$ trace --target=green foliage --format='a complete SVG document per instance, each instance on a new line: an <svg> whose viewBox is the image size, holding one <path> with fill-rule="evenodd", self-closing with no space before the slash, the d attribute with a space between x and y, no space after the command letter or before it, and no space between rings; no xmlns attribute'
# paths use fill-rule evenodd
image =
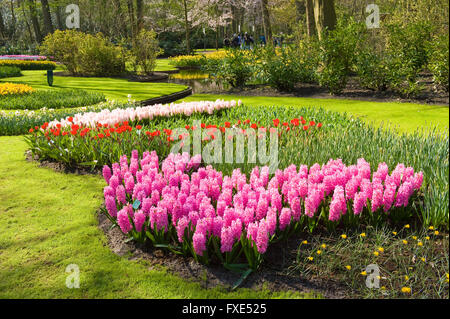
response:
<svg viewBox="0 0 450 319"><path fill-rule="evenodd" d="M336 94L341 93L347 83L348 76L355 62L357 48L365 29L364 24L355 22L353 19L340 19L338 25L335 30L327 31L320 42L319 60L320 64L317 74L319 84L327 88L331 94Z"/></svg>
<svg viewBox="0 0 450 319"><path fill-rule="evenodd" d="M125 62L126 58L124 49L118 46L113 45L109 40L100 33L92 35L72 30L62 31L58 30L51 34L47 35L40 49L45 54L53 57L65 65L70 73L78 75L99 76L111 76L123 74L125 70Z"/></svg>
<svg viewBox="0 0 450 319"><path fill-rule="evenodd" d="M17 77L22 75L21 70L20 68L13 66L0 66L0 78Z"/></svg>
<svg viewBox="0 0 450 319"><path fill-rule="evenodd" d="M402 96L407 97L413 97L418 95L422 89L417 80L419 73L428 62L429 58L428 43L432 33L432 28L430 24L425 22L417 22L404 25L397 24L393 24L386 26L386 35L387 41L386 50L387 68L389 72L388 77L391 88Z"/></svg>
<svg viewBox="0 0 450 319"><path fill-rule="evenodd" d="M434 82L448 92L449 90L449 35L450 34L446 33L440 36L439 36L432 42L429 55L429 62L428 67L432 73L434 78Z"/></svg>
<svg viewBox="0 0 450 319"><path fill-rule="evenodd" d="M131 59L133 67L136 73L140 68L146 74L152 74L156 66L156 58L163 53L159 46L158 41L156 38L156 33L153 31L148 31L143 28L134 40L133 47L131 50Z"/></svg>
<svg viewBox="0 0 450 319"><path fill-rule="evenodd" d="M364 48L358 53L355 66L359 81L362 87L378 91L382 91L386 90L389 84L388 76L389 72L388 66L386 64L385 58L383 54L379 54L375 52L370 48Z"/></svg>
<svg viewBox="0 0 450 319"><path fill-rule="evenodd" d="M45 107L51 109L69 108L92 105L105 101L105 97L102 93L96 92L90 92L82 90L41 90L33 93L16 96L0 96L0 109L7 110L38 110Z"/></svg>
<svg viewBox="0 0 450 319"><path fill-rule="evenodd" d="M205 69L210 72L212 77L225 82L234 87L241 87L247 83L252 78L254 71L252 55L245 50L233 49L228 49L226 55L223 59L218 61L213 59L206 64Z"/></svg>
<svg viewBox="0 0 450 319"><path fill-rule="evenodd" d="M297 83L301 80L302 65L297 56L297 51L292 47L283 47L278 55L273 48L268 48L264 50L262 67L265 79L269 85L280 91L292 91Z"/></svg>

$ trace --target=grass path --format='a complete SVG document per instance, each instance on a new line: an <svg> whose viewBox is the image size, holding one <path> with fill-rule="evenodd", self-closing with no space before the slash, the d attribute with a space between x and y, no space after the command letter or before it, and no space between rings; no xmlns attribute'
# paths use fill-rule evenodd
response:
<svg viewBox="0 0 450 319"><path fill-rule="evenodd" d="M2 79L2 82L7 82L26 83L36 89L54 90L61 89L81 89L102 92L109 99L113 99L126 101L128 94L131 94L133 99L140 100L144 100L181 91L187 87L178 84L158 83L151 83L131 82L125 79L112 78L80 77L55 76L53 87L49 87L47 83L46 71L22 71L24 76L12 78Z"/></svg>
<svg viewBox="0 0 450 319"><path fill-rule="evenodd" d="M404 133L412 132L419 128L428 129L435 126L440 130L444 131L448 131L449 123L449 106L425 105L409 103L389 102L374 102L354 100L334 99L319 99L295 97L252 97L229 95L218 95L198 94L184 99L185 101L227 99L225 100L240 99L247 105L274 105L322 107L326 109L341 112L346 112L360 118L369 123L373 123L376 126L390 124L396 126L399 132Z"/></svg>
<svg viewBox="0 0 450 319"><path fill-rule="evenodd" d="M245 289L229 292L225 288L203 289L199 284L184 280L167 272L164 268L150 271L143 261L131 261L113 254L106 245L106 238L99 228L95 213L102 201L102 190L104 183L100 177L61 174L45 168L38 168L36 164L25 161L24 154L27 147L22 137L0 137L0 298L273 298L283 298L303 297L303 295L271 292L267 290L256 291ZM65 270L69 264L78 264L80 271L80 289L67 289L65 283L67 274Z"/></svg>

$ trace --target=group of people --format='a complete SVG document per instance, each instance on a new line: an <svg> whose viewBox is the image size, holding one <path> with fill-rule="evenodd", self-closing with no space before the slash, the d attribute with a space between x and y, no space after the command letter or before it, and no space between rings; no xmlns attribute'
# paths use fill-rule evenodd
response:
<svg viewBox="0 0 450 319"><path fill-rule="evenodd" d="M243 34L234 34L232 38L231 39L227 36L225 37L224 42L224 46L227 47L237 48L246 49L253 49L255 42L254 38L249 34L246 32Z"/></svg>
<svg viewBox="0 0 450 319"><path fill-rule="evenodd" d="M224 46L227 47L245 49L253 49L255 42L254 37L246 32L246 33L234 34L231 38L227 36L224 38ZM283 33L278 37L274 37L273 41L274 46L282 46L284 39ZM265 46L266 44L266 38L263 34L259 38L259 44Z"/></svg>

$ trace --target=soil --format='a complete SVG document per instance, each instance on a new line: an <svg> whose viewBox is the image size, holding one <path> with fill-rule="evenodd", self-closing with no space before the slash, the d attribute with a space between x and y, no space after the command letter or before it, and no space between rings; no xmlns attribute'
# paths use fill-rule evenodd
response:
<svg viewBox="0 0 450 319"><path fill-rule="evenodd" d="M240 279L241 275L228 270L219 265L211 265L207 266L198 263L191 257L182 257L169 252L133 242L126 242L127 238L117 227L113 227L111 222L99 209L98 213L99 227L105 234L108 240L107 246L117 255L134 260L138 259L147 261L150 265L148 269L151 270L163 266L171 272L185 279L200 283L204 289L220 286L231 290L235 283ZM339 299L349 296L344 291L345 287L336 282L324 280L308 280L289 273L288 267L294 263L297 248L303 239L299 237L290 239L288 243L276 244L269 247L264 263L258 271L250 274L241 284L240 288L260 289L264 287L272 291L287 291L307 293L320 293L324 298Z"/></svg>
<svg viewBox="0 0 450 319"><path fill-rule="evenodd" d="M151 75L142 75L132 74L132 73L119 76L116 78L126 79L133 82L152 82L166 80L168 79L168 72L153 72L153 74ZM60 71L62 72L54 72L55 77L56 76L71 77L81 77L85 78L94 77L103 77L101 76L95 76L77 75L69 74L71 73L64 71ZM108 77L110 76L106 76L104 77Z"/></svg>
<svg viewBox="0 0 450 319"><path fill-rule="evenodd" d="M323 88L316 84L298 84L292 92L280 92L266 85L249 85L243 88L237 88L226 90L204 92L211 94L227 94L247 96L293 97L304 97L322 99L330 98L345 99L350 99L380 102L404 102L435 105L449 105L449 92L442 91L435 86L432 79L432 75L428 73L422 73L419 79L420 84L424 85L424 89L418 97L414 98L403 98L393 91L388 90L379 92L365 89L360 86L356 77L350 77L346 87L341 94L335 95L330 95L327 89Z"/></svg>

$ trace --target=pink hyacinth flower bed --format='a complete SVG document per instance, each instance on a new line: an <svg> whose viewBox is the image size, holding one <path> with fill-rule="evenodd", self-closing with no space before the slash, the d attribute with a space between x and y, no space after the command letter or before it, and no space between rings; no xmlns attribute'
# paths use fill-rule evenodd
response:
<svg viewBox="0 0 450 319"><path fill-rule="evenodd" d="M48 58L46 56L28 55L0 55L0 60L32 60L36 61L45 60Z"/></svg>
<svg viewBox="0 0 450 319"><path fill-rule="evenodd" d="M421 187L423 179L423 172L415 173L413 168L400 164L389 174L388 166L384 163L379 164L377 170L372 174L370 165L363 159L359 159L356 165L345 166L340 159L330 161L324 165L316 164L310 167L303 165L298 168L294 165L278 171L270 178L268 167L255 167L248 178L238 169L234 170L232 176L225 176L211 167L200 167L201 155L191 157L187 154L170 154L161 164L155 152L145 152L140 160L137 151L133 151L130 163L126 156L122 156L120 162L103 168L103 175L108 185L104 188L105 212L111 221L119 226L122 232L140 242L150 241L154 245L185 255L191 255L197 260L206 264L215 259L226 266L245 259L251 269L257 270L270 243L291 235L303 225L322 219L326 223L337 223L349 217L353 219L375 214L387 216L398 210L404 210Z"/></svg>
<svg viewBox="0 0 450 319"><path fill-rule="evenodd" d="M106 109L99 112L92 112L80 113L59 121L57 120L50 122L48 126L53 129L58 126L67 127L75 124L80 126L95 127L99 124L112 126L117 123L122 123L126 121L134 121L151 120L157 117L170 117L176 115L182 115L189 116L195 113L203 113L212 114L217 111L230 108L241 105L241 101L230 101L218 100L214 102L212 101L186 102L175 104L161 104L141 107L122 109L118 108L113 110Z"/></svg>

